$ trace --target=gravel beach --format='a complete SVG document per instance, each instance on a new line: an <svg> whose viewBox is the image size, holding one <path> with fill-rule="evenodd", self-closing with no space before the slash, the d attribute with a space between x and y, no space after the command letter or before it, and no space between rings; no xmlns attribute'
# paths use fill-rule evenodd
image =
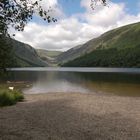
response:
<svg viewBox="0 0 140 140"><path fill-rule="evenodd" d="M128 97L100 95L94 94L67 93L66 93L51 93L47 94L25 95L25 101L9 107L0 108L0 140L140 140L140 97Z"/></svg>

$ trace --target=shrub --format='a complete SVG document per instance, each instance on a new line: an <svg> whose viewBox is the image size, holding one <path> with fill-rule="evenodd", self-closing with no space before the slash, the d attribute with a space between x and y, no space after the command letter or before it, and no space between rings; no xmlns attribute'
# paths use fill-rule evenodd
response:
<svg viewBox="0 0 140 140"><path fill-rule="evenodd" d="M24 98L23 94L19 91L13 90L15 91L11 91L6 89L2 89L1 91L0 89L0 106L7 106L16 104L18 101L22 101Z"/></svg>
<svg viewBox="0 0 140 140"><path fill-rule="evenodd" d="M22 93L16 90L14 90L13 93L15 97L15 99L18 103L18 101L23 101L24 97Z"/></svg>

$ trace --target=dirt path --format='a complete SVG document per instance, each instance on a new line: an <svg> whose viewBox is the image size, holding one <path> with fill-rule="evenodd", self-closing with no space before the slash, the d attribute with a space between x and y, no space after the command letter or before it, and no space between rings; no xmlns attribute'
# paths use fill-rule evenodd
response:
<svg viewBox="0 0 140 140"><path fill-rule="evenodd" d="M101 96L93 94L82 94L78 93L64 94L52 93L54 94L38 95L26 95L26 101L22 103L18 103L17 105L0 109L0 140L140 140L140 97L134 98L127 97L107 96Z"/></svg>

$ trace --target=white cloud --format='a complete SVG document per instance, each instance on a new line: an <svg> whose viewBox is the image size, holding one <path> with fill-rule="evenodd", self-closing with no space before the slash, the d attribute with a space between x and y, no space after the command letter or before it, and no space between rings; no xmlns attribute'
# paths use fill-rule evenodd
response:
<svg viewBox="0 0 140 140"><path fill-rule="evenodd" d="M44 9L48 10L51 6L51 11L50 16L58 16L56 17L64 16L64 15L61 5L59 5L58 0L44 0L40 1L40 3L43 8Z"/></svg>
<svg viewBox="0 0 140 140"><path fill-rule="evenodd" d="M124 4L115 4L111 3L109 7L102 7L102 9L95 9L94 11L85 13L84 17L87 21L89 23L96 25L104 26L105 27L109 27L107 26L112 25L116 23L116 21L120 20L120 19L124 13L123 8L124 10Z"/></svg>
<svg viewBox="0 0 140 140"><path fill-rule="evenodd" d="M46 25L42 25L35 23L30 23L25 27L25 31L23 32L19 32L17 33L15 38L18 40L25 42L31 45L36 48L39 48L53 50L57 50L64 51L69 49L77 45L82 44L89 40L98 36L108 30L124 25L135 22L140 21L140 14L136 15L131 15L126 12L126 8L124 3L111 3L106 7L100 5L96 7L96 8L93 12L89 6L90 4L90 0L81 0L81 6L86 8L86 9L85 13L77 13L68 18L64 17L58 21L58 23ZM53 3L52 4L56 5L58 4L57 0L51 0L49 1ZM58 8L63 14L62 10Z"/></svg>
<svg viewBox="0 0 140 140"><path fill-rule="evenodd" d="M59 23L51 25L45 26L46 25L41 25L34 23L29 23L27 27L26 25L24 32L17 32L16 37L17 40L21 40L24 42L28 43L36 48L41 48L45 49L58 50L64 51L76 45L83 43L89 39L89 37L93 37L94 34L91 32L94 31L94 27L91 31L91 27L84 23L80 23L77 19L73 18L61 20ZM96 27L95 30L97 30Z"/></svg>

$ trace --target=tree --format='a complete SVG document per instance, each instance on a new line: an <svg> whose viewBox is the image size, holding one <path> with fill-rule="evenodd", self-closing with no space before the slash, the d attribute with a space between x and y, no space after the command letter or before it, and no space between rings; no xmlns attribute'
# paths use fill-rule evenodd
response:
<svg viewBox="0 0 140 140"><path fill-rule="evenodd" d="M91 0L91 5L90 5L93 10L94 10L95 6L96 6L97 2L101 2L105 7L107 3L107 0Z"/></svg>
<svg viewBox="0 0 140 140"><path fill-rule="evenodd" d="M12 49L10 42L10 41L7 40L11 38L8 38L2 35L0 35L0 70L2 70L6 71L6 68L13 66L11 65L16 65L15 57L14 57Z"/></svg>
<svg viewBox="0 0 140 140"><path fill-rule="evenodd" d="M47 22L52 22L50 21L56 22L56 19L50 16L49 17L49 13L51 9L48 9L48 11L46 11L41 7L40 2L41 0L36 1L32 0L0 0L0 33L3 34L7 35L7 30L10 24L14 28L19 31L23 31L25 26L29 20L30 21L32 18L34 13L38 13L44 20L47 20Z"/></svg>
<svg viewBox="0 0 140 140"><path fill-rule="evenodd" d="M15 30L22 31L24 30L24 28L28 21L30 21L32 18L34 13L36 13L42 17L42 18L48 22L52 22L50 21L56 22L56 19L50 16L49 15L50 9L47 10L49 11L45 11L41 6L39 2L42 0L35 1L33 0L0 0L0 70L4 70L5 71L7 67L9 67L13 65L13 62L16 63L14 60L14 55L12 51L12 47L10 43L9 45L7 39L5 38L10 37L8 33L8 30L9 26L12 26Z"/></svg>

